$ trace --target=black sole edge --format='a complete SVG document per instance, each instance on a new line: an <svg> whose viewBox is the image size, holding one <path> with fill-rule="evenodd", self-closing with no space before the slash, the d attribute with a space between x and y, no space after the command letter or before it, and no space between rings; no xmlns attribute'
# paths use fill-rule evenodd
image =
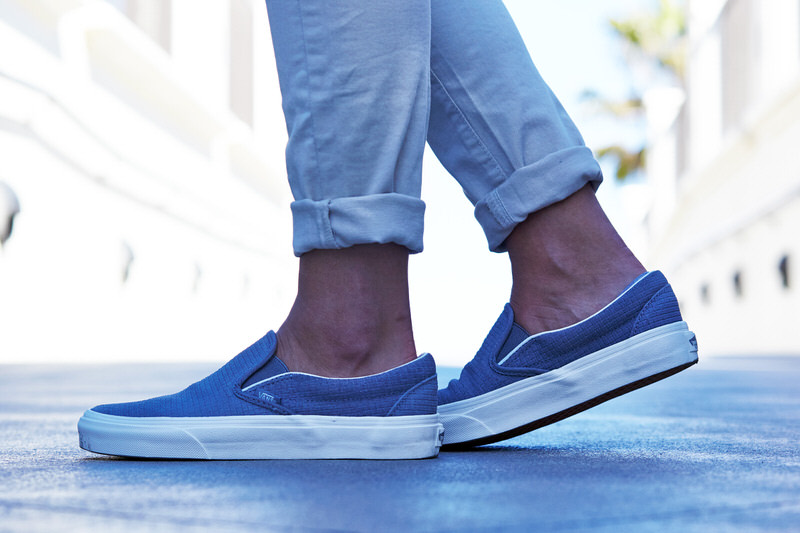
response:
<svg viewBox="0 0 800 533"><path fill-rule="evenodd" d="M467 450L479 446L509 439L560 421L622 395L664 379L697 364L698 360L691 362L650 376L623 386L564 410L516 428L500 433L463 442L446 444L441 447L441 451L452 451Z"/></svg>

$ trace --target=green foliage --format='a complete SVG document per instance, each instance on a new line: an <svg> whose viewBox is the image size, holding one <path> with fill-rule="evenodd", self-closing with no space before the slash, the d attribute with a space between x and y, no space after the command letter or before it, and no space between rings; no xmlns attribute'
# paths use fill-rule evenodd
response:
<svg viewBox="0 0 800 533"><path fill-rule="evenodd" d="M632 151L620 145L614 145L602 148L597 151L597 157L600 158L612 157L616 159L616 168L615 176L618 180L622 180L636 172L644 169L646 160L646 149L645 147Z"/></svg>
<svg viewBox="0 0 800 533"><path fill-rule="evenodd" d="M624 20L611 20L610 24L617 34L634 49L648 60L655 61L662 67L668 69L679 79L683 79L685 70L686 22L685 10L682 4L673 0L660 0L659 9L653 13L649 13L632 17Z"/></svg>
<svg viewBox="0 0 800 533"><path fill-rule="evenodd" d="M686 39L687 34L685 9L682 2L674 0L661 0L658 9L651 13L636 15L624 20L611 20L610 24L616 33L631 50L637 59L648 64L654 64L673 75L678 83L683 83L685 73ZM597 158L614 158L616 162L616 178L622 180L639 171L644 170L646 159L646 146L634 151L616 144L597 150ZM624 100L616 101L604 99L592 91L584 91L584 97L595 104L599 112L622 118L643 113L643 101L641 96L636 95Z"/></svg>
<svg viewBox="0 0 800 533"><path fill-rule="evenodd" d="M593 90L584 90L580 99L590 102L595 107L597 112L608 114L622 118L638 115L643 110L643 101L641 97L637 96L632 96L623 100L611 100L603 97Z"/></svg>

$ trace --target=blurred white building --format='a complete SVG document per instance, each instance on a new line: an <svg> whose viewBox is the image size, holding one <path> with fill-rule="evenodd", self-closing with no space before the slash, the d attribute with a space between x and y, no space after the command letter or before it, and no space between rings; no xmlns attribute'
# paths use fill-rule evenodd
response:
<svg viewBox="0 0 800 533"><path fill-rule="evenodd" d="M649 95L647 103L652 126L648 167L653 200L647 219L652 263L663 267L671 276L687 319L696 332L703 354L800 353L800 115L800 4L795 0L689 0L688 5L689 48L686 92L662 89Z"/></svg>
<svg viewBox="0 0 800 533"><path fill-rule="evenodd" d="M17 197L20 209L10 237L0 249L0 362L58 360L157 360L227 358L283 319L294 295L288 189L283 158L285 130L265 8L261 0L0 0L0 179Z"/></svg>

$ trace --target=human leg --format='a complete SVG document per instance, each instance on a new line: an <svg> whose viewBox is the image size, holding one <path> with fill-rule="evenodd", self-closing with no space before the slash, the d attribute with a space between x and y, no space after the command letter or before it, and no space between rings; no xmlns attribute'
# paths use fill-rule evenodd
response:
<svg viewBox="0 0 800 533"><path fill-rule="evenodd" d="M622 241L591 192L603 181L600 168L574 124L535 68L511 18L499 0L455 4L453 0L432 3L432 106L428 140L439 158L461 184L494 251L509 251L514 282L511 303L521 324L533 332L565 326L587 316L609 302L644 269Z"/></svg>
<svg viewBox="0 0 800 533"><path fill-rule="evenodd" d="M288 176L295 199L292 205L295 253L301 257L298 296L286 321L278 332L278 353L290 369L334 377L349 377L383 371L406 362L415 355L408 302L407 255L421 250L424 204L420 199L421 163L426 135L429 100L430 9L428 0L405 2L290 2L269 0L268 5L289 139L286 152Z"/></svg>
<svg viewBox="0 0 800 533"><path fill-rule="evenodd" d="M419 197L422 150L425 142L428 106L429 20L428 0L413 0L399 4L387 0L320 2L269 0L268 4L288 130L287 169L295 201L292 205L295 253L301 258L298 296L287 320L277 333L270 332L209 377L176 394L138 402L97 406L87 411L79 422L80 446L93 452L133 456L214 459L278 458L418 458L435 456L441 443L441 426L437 418L435 364L429 354L416 358L408 306L407 265L409 251L421 251L423 204Z"/></svg>
<svg viewBox="0 0 800 533"><path fill-rule="evenodd" d="M482 0L478 2L461 2L457 0L438 0L431 5L431 107L428 142L443 165L459 182L468 198L475 206L475 216L485 232L490 249L498 252L506 250L505 242L512 230L532 213L565 199L588 183L597 188L602 180L600 167L566 112L538 73L510 16L500 0Z"/></svg>
<svg viewBox="0 0 800 533"><path fill-rule="evenodd" d="M519 323L532 333L570 325L600 309L644 270L614 229L592 193L602 180L600 168L567 114L538 73L510 17L499 0L462 4L456 10L452 1L444 0L432 4L432 104L429 141L440 159L462 185L494 251L508 250L514 280L510 301Z"/></svg>
<svg viewBox="0 0 800 533"><path fill-rule="evenodd" d="M661 273L648 273L621 240L598 204L593 191L602 180L599 167L566 113L538 74L509 15L499 0L489 0L466 4L445 0L432 3L432 106L428 140L438 157L464 188L493 251L509 251L513 277L511 300L474 359L464 369L460 378L439 392L440 411L445 428L445 444L478 444L496 441L552 422L687 367L696 361L696 341L681 319L674 295Z"/></svg>
<svg viewBox="0 0 800 533"><path fill-rule="evenodd" d="M292 204L295 254L299 256L311 250L344 248L365 243L397 243L414 252L421 252L424 205L420 199L422 155L426 139L429 101L430 0L412 0L407 2L344 0L333 2L306 2L295 0L267 0L267 4L289 138L286 151L288 177L295 200Z"/></svg>
<svg viewBox="0 0 800 533"><path fill-rule="evenodd" d="M353 377L378 373L411 361L416 355L410 315L407 272L408 249L394 244L371 244L336 250L317 250L306 253L301 258L297 298L288 317L277 333L279 355L290 370L331 377Z"/></svg>

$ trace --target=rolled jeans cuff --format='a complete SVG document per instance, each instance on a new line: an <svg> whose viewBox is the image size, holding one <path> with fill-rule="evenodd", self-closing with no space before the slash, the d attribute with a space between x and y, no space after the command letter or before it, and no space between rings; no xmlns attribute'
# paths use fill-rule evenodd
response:
<svg viewBox="0 0 800 533"><path fill-rule="evenodd" d="M532 213L565 199L582 188L587 183L592 183L595 191L603 179L602 172L591 150L583 145L555 152L532 164L516 170L509 178L483 198L475 206L475 216L485 232L490 249L495 252L506 252L505 241L514 228Z"/></svg>
<svg viewBox="0 0 800 533"><path fill-rule="evenodd" d="M394 243L407 247L411 253L421 252L423 248L423 233L425 204L421 199L397 193L386 193L363 196L346 197L317 201L306 199L295 201L291 204L293 219L293 248L296 256L317 249L341 249L359 244L380 243Z"/></svg>

